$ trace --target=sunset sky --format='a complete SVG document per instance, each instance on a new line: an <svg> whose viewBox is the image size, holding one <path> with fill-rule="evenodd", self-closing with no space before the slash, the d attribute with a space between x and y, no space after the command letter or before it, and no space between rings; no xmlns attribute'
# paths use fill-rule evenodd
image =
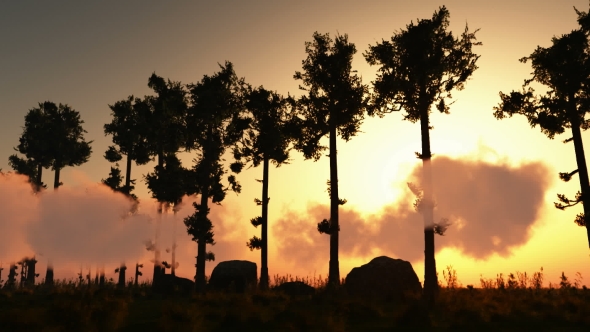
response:
<svg viewBox="0 0 590 332"><path fill-rule="evenodd" d="M313 33L347 34L358 50L353 63L367 85L375 79L377 67L370 67L362 55L369 46L388 38L414 20L429 18L443 4L450 10L451 31L459 35L467 24L484 46L475 47L479 67L462 91L455 92L449 115L432 112L433 181L437 205L435 219L446 217L453 223L444 237L436 236L436 261L440 280L444 268L452 264L461 283L479 286L480 275L487 278L518 271L530 274L544 268L545 284L558 282L562 271L573 281L577 271L585 278L581 283L590 286L590 257L585 229L574 225L574 216L582 211L581 205L561 212L553 207L557 192L573 197L580 187L577 176L568 183L560 182L558 173L576 169L573 143L563 144L569 132L550 141L538 128L531 129L524 116L497 121L492 110L500 101L498 93L520 88L533 69L517 59L530 55L537 46L550 47L552 38L577 28L575 8L588 12L588 1L410 1L260 1L114 1L89 2L57 1L2 1L0 5L0 169L9 171L8 159L17 145L27 111L43 101L65 103L80 112L93 152L87 164L62 170L62 186L56 194L51 189L36 198L20 176L0 177L0 259L5 269L11 261L36 254L41 281L49 259L55 264L56 279L75 277L77 270L103 264L109 276L123 259L129 268L137 262L148 264L153 254L145 250L144 242L155 237L155 205L142 179L156 163L132 168L141 207L138 215L121 218L130 205L123 196L97 184L108 175L111 164L102 157L112 138L104 136L103 125L111 121L109 105L132 95L139 97L152 94L146 83L151 73L183 83L195 83L219 70L218 62L231 61L237 74L252 85L296 96L302 94L293 76L306 56L304 43L311 40ZM338 141L339 192L349 202L340 208L340 275L344 278L351 269L381 255L410 261L422 282L424 277L423 258L424 242L422 217L412 210L413 197L405 183L417 180L422 162L413 153L420 150L420 125L402 121L402 114L394 113L381 118L365 118L360 133L349 142ZM325 188L329 175L329 159L325 156L315 163L293 150L290 164L270 169L269 240L269 273L273 275L328 276L329 237L318 233L315 224L329 216L329 198ZM248 169L237 176L244 190L238 195L230 192L222 205L211 209L216 245L208 248L216 254L216 262L207 262L207 276L219 261L244 258L260 264L260 251L251 252L246 246L248 239L261 233L248 220L261 214L253 199L261 197L262 167ZM191 241L181 220L194 211L190 204L196 197L187 197L179 214L162 216L161 240L164 260L171 260L164 249L170 247L175 233L178 243L179 276L193 278L197 244ZM180 155L184 165L190 168L193 155L185 153ZM53 172L44 169L43 182L53 184ZM589 133L583 133L587 154L590 148ZM146 267L143 276L151 276L152 267Z"/></svg>

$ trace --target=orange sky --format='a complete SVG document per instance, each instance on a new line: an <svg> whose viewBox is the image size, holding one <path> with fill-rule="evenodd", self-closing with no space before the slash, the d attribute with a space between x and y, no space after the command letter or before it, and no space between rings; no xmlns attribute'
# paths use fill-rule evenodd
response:
<svg viewBox="0 0 590 332"><path fill-rule="evenodd" d="M310 40L314 31L347 34L358 50L353 65L369 84L377 70L367 65L361 54L372 45L418 18L428 18L443 3L451 13L451 29L458 34L467 22L484 44L474 50L481 55L477 70L463 92L456 92L450 115L432 114L431 140L435 171L434 185L439 191L437 217L456 218L444 238L437 237L437 266L442 278L442 268L452 264L462 283L479 285L479 277L519 271L536 272L543 266L547 282L557 282L562 270L572 279L577 271L590 280L588 242L584 229L572 223L581 206L562 212L553 207L557 192L573 196L578 189L577 178L567 184L558 180L557 173L576 169L573 145L560 143L569 135L550 140L519 117L498 121L491 115L499 100L498 92L518 89L532 68L517 61L539 46L549 46L551 37L576 29L574 6L588 11L587 1L503 1L467 3L463 1L368 1L356 2L326 1L300 1L286 4L269 1L222 1L205 5L187 1L165 4L153 1L103 2L99 5L68 1L0 4L0 92L0 169L9 170L7 159L17 144L27 110L46 100L68 104L81 113L94 153L83 167L63 169L63 193L31 198L16 180L0 180L1 210L0 259L4 262L21 258L14 255L37 254L43 274L48 252L69 269L56 264L56 277L71 276L66 270L90 263L90 256L116 266L118 252L131 264L137 260L147 263L151 256L142 248L141 239L152 236L155 216L145 184L140 180L135 193L142 199L142 216L120 221L118 212L126 203L121 198L92 185L109 175L109 163L101 157L111 140L102 133L102 126L111 120L108 105L129 96L151 94L146 81L151 73L185 83L195 82L218 69L217 62L233 61L237 74L253 85L261 85L281 93L299 95L293 75L305 57L304 42ZM344 277L352 268L382 254L411 261L419 278L423 280L421 218L406 206L412 201L405 182L419 164L413 153L420 150L420 126L402 120L399 113L382 118L366 118L359 135L347 143L339 139L339 173L340 195L349 201L342 209L340 276ZM307 162L295 151L290 164L270 171L270 274L326 275L328 267L328 237L316 232L316 223L328 216L326 182L329 177L328 158ZM259 232L248 221L261 213L253 201L261 196L261 167L238 175L244 191L239 195L229 194L222 207L213 210L217 260L246 259L259 263L259 252L250 252L244 243ZM181 244L179 275L193 277L196 246L188 237L180 219L190 213L190 203L178 215L176 233ZM172 216L163 221L162 238L172 242ZM132 169L137 180L154 168L154 163ZM44 234L61 227L53 242ZM78 241L101 233L102 241ZM83 198L89 190L102 198L90 200ZM53 172L44 171L44 182L52 183ZM189 167L192 157L184 153L181 160ZM536 171L534 180L523 169ZM66 253L77 249L82 257ZM208 274L216 263L207 263ZM487 199L474 200L477 193ZM78 201L82 209L72 207ZM106 248L116 248L111 255Z"/></svg>

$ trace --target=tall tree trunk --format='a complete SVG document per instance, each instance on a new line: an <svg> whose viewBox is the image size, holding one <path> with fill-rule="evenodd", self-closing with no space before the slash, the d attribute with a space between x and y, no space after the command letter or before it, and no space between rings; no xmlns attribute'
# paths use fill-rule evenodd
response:
<svg viewBox="0 0 590 332"><path fill-rule="evenodd" d="M265 155L263 162L263 177L262 200L262 223L261 238L262 242L261 251L261 267L260 284L260 288L264 290L268 289L269 285L268 264L268 206L269 200L268 196L269 174L269 159Z"/></svg>
<svg viewBox="0 0 590 332"><path fill-rule="evenodd" d="M46 272L45 283L49 285L53 285L53 281L54 275L53 267L51 263L48 263ZM60 172L61 168L56 166L55 169L54 186L54 190L57 190L60 185ZM57 165L57 161L53 162Z"/></svg>
<svg viewBox="0 0 590 332"><path fill-rule="evenodd" d="M420 121L421 125L422 150L423 172L423 193L422 210L424 221L425 258L424 294L426 301L431 308L435 302L435 297L438 285L436 271L433 214L434 205L432 191L431 155L429 135L429 126L428 107L422 113Z"/></svg>
<svg viewBox="0 0 590 332"><path fill-rule="evenodd" d="M196 275L195 286L198 293L204 294L206 287L205 273L206 257L206 239L202 237L197 240ZM208 211L208 205L211 167L210 160L210 151L208 151L206 146L203 150L203 156L206 167L204 170L204 175L207 179L203 185L201 195L200 211ZM207 131L207 146L211 146L213 130L209 125Z"/></svg>
<svg viewBox="0 0 590 332"><path fill-rule="evenodd" d="M152 287L158 287L158 281L161 274L162 269L160 259L159 241L159 237L161 217L163 206L162 202L158 202L158 217L156 221L156 230L154 248L154 253L155 257L154 262L154 266L152 282ZM164 154L161 149L158 153L158 166L163 168L164 164Z"/></svg>
<svg viewBox="0 0 590 332"><path fill-rule="evenodd" d="M126 267L124 263L121 263L119 270L118 287L121 288L125 288L126 276L125 270L126 272Z"/></svg>
<svg viewBox="0 0 590 332"><path fill-rule="evenodd" d="M26 281L27 285L32 286L34 286L35 282L35 275L36 273L35 268L37 261L35 257L31 258L26 261L27 265L27 272Z"/></svg>
<svg viewBox="0 0 590 332"><path fill-rule="evenodd" d="M19 263L21 266L20 277L20 281L19 285L21 288L25 286L26 277L27 273L27 266L26 259L24 259Z"/></svg>
<svg viewBox="0 0 590 332"><path fill-rule="evenodd" d="M42 187L42 172L43 168L40 162L37 167L37 178L35 179L36 187L36 191L40 191Z"/></svg>
<svg viewBox="0 0 590 332"><path fill-rule="evenodd" d="M59 167L55 167L54 187L54 189L57 189L60 185L60 174L61 168Z"/></svg>
<svg viewBox="0 0 590 332"><path fill-rule="evenodd" d="M128 195L130 195L131 176L132 160L130 155L132 154L128 152L127 157L126 174L125 187L126 185L125 193Z"/></svg>
<svg viewBox="0 0 590 332"><path fill-rule="evenodd" d="M102 266L101 269L99 279L99 287L104 287L105 281L105 277L104 266Z"/></svg>
<svg viewBox="0 0 590 332"><path fill-rule="evenodd" d="M53 267L51 261L48 261L47 270L46 268L45 284L48 285L53 285L54 281L54 272Z"/></svg>
<svg viewBox="0 0 590 332"><path fill-rule="evenodd" d="M585 226L587 231L588 242L590 248L590 197L587 195L590 195L590 187L588 172L585 157L579 122L576 117L573 117L571 129L572 129L572 133L579 176L580 185L582 197L582 202L584 213Z"/></svg>
<svg viewBox="0 0 590 332"><path fill-rule="evenodd" d="M197 252L196 277L195 287L197 292L201 294L205 292L206 284L205 275L206 253L206 242L205 238L201 238L197 240ZM200 211L207 211L208 205L209 184L204 186L201 198Z"/></svg>
<svg viewBox="0 0 590 332"><path fill-rule="evenodd" d="M331 196L330 203L330 250L329 273L329 284L334 285L340 285L339 262L338 248L339 244L339 221L338 217L339 199L338 187L337 166L336 130L336 126L332 124L332 116L330 116L329 150L330 158L330 192Z"/></svg>
<svg viewBox="0 0 590 332"><path fill-rule="evenodd" d="M136 263L135 275L134 282L134 286L136 286L137 288L138 284L139 268L139 263Z"/></svg>
<svg viewBox="0 0 590 332"><path fill-rule="evenodd" d="M4 287L8 287L12 288L16 286L16 277L17 275L16 270L16 266L14 263L10 263L9 270L8 279Z"/></svg>
<svg viewBox="0 0 590 332"><path fill-rule="evenodd" d="M173 209L173 240L171 257L172 261L171 270L171 275L175 277L176 259L176 231L176 206L176 202Z"/></svg>

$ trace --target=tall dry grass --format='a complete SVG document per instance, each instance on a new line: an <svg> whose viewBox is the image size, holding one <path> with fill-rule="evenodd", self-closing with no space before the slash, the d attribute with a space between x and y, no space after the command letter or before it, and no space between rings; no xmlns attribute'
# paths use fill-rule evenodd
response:
<svg viewBox="0 0 590 332"><path fill-rule="evenodd" d="M480 285L463 285L452 265L442 270L436 306L431 310L427 310L420 298L411 298L404 302L373 302L349 297L341 287L334 289L327 287L328 278L318 275L304 277L289 275L272 277L270 290L249 289L246 293L210 292L203 294L187 294L163 295L152 292L150 284L145 282L135 287L130 282L127 287L119 290L111 279L102 288L80 280L60 280L52 288L41 285L0 290L0 331L221 331L234 330L285 331L360 331L401 329L453 331L458 329L509 330L525 327L541 330L587 330L590 325L590 291L581 285L582 277L578 272L572 280L562 272L559 284L544 285L543 270L530 274L519 271L505 275L500 273L493 278L480 277ZM272 289L289 281L301 281L317 289L314 295L292 297Z"/></svg>

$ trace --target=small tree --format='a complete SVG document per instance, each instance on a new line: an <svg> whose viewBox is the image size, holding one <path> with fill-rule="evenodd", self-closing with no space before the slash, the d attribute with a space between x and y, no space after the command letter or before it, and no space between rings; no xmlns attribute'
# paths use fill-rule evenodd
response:
<svg viewBox="0 0 590 332"><path fill-rule="evenodd" d="M124 193L125 189L124 186L121 186L123 179L121 175L121 170L117 167L111 167L111 170L107 179L102 179L101 182L106 185L114 191ZM133 195L131 196L135 198L135 195L131 194Z"/></svg>
<svg viewBox="0 0 590 332"><path fill-rule="evenodd" d="M425 263L424 294L430 306L434 305L436 292L438 285L436 269L434 240L435 226L433 219L433 208L430 141L429 130L431 129L429 115L433 105L442 113L449 114L449 105L445 100L450 98L453 90L462 90L466 81L478 67L475 63L480 57L472 52L472 47L482 43L476 41L475 32L469 32L467 25L459 40L448 30L450 13L444 5L429 19L418 20L417 25L412 22L405 29L393 35L390 41L383 41L374 46L369 46L369 50L364 55L369 65L381 65L374 86L373 107L368 114L382 116L393 111L406 110L404 119L413 122L420 121L421 128L422 152L416 154L423 162L422 186L423 190L421 202L425 231Z"/></svg>
<svg viewBox="0 0 590 332"><path fill-rule="evenodd" d="M125 100L117 101L114 105L109 105L112 112L112 121L104 126L104 131L105 135L112 135L114 146L110 146L106 152L104 158L111 162L117 162L122 159L122 155L126 155L126 170L125 185L117 189L130 196L135 180L131 180L131 173L132 161L135 161L137 165L143 165L150 161L149 148L147 140L148 126L151 112L149 103L141 99L130 96Z"/></svg>
<svg viewBox="0 0 590 332"><path fill-rule="evenodd" d="M329 283L337 286L340 282L338 254L338 233L340 229L338 215L338 207L347 201L339 198L338 189L336 135L339 134L346 142L357 134L368 104L368 87L362 84L362 80L352 69L352 58L356 51L355 45L349 42L347 35L342 36L338 35L334 41L328 35L315 32L313 36L313 42L305 42L307 58L302 61L303 71L295 73L294 78L303 82L299 89L308 92L297 101L298 118L294 122L299 129L296 137L295 148L304 154L305 159L319 160L321 154L327 147L320 145L320 138L329 135L330 178L329 182L330 190L330 219L319 223L317 227L319 231L330 235Z"/></svg>

